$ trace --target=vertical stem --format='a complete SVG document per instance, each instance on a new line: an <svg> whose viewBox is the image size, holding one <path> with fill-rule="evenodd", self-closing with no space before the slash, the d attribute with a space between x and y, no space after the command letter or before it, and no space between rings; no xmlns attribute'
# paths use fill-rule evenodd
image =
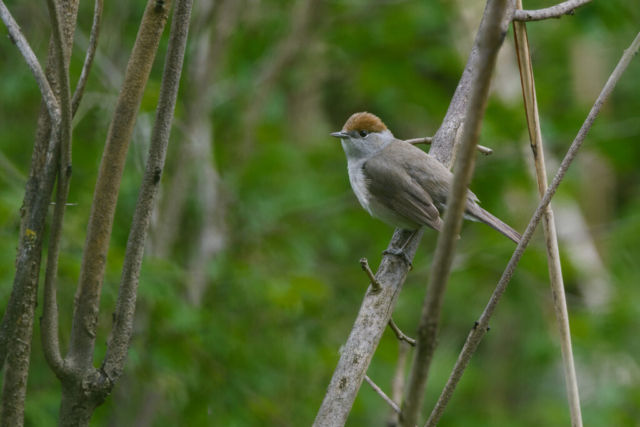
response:
<svg viewBox="0 0 640 427"><path fill-rule="evenodd" d="M443 227L438 237L437 247L433 259L427 292L423 303L417 338L417 348L408 382L407 394L402 406L401 422L403 426L414 427L419 420L430 367L437 343L440 315L455 249L455 243L459 235L468 196L468 187L474 171L477 144L487 103L491 78L499 50L504 38L503 24L509 20L509 2L505 0L490 0L486 25L480 30L477 69L473 76L472 85L460 147L460 156L457 163L447 203Z"/></svg>
<svg viewBox="0 0 640 427"><path fill-rule="evenodd" d="M114 316L114 323L108 343L103 369L113 383L122 375L132 333L139 279L147 233L154 207L165 162L182 69L191 14L192 0L177 0L173 16L172 25L157 109L146 168L144 174L125 254L121 280Z"/></svg>
<svg viewBox="0 0 640 427"><path fill-rule="evenodd" d="M127 153L137 114L172 2L148 0L142 21L131 56L109 130L98 176L90 214L81 267L79 284L76 294L76 304L68 353L66 361L76 366L79 371L86 371L93 368L93 358L101 293L106 265L106 260L118 196Z"/></svg>
<svg viewBox="0 0 640 427"><path fill-rule="evenodd" d="M569 318L566 302L556 230L550 203L544 212L542 220L545 237L549 272L554 304L560 337L563 363L571 418L573 427L582 427L579 395L570 335ZM537 183L541 199L548 188L540 123L527 32L525 23L514 21L515 44L517 52L523 92L524 103L532 150L535 163ZM517 0L517 9L522 9L522 0Z"/></svg>
<svg viewBox="0 0 640 427"><path fill-rule="evenodd" d="M57 61L57 74L60 84L60 99L61 117L60 136L61 144L57 194L51 230L44 289L44 305L42 321L43 350L47 361L57 375L61 372L62 362L59 349L58 334L58 319L55 289L55 283L57 275L59 250L72 170L71 160L72 148L72 123L71 100L69 77L62 30L60 19L61 14L53 0L47 0L51 20L53 37Z"/></svg>
<svg viewBox="0 0 640 427"><path fill-rule="evenodd" d="M0 329L0 367L4 362L6 353L6 366L0 401L0 426L19 427L23 425L27 383L37 296L38 281L42 251L45 218L49 205L58 164L60 136L59 117L51 117L51 109L41 106L39 122L29 178L21 211L22 217L17 261L12 293ZM53 90L64 92L64 82L59 82L60 72L68 67L78 7L78 1L60 2L61 13L53 17L56 26L50 47L47 68L48 83ZM70 138L70 119L64 133Z"/></svg>

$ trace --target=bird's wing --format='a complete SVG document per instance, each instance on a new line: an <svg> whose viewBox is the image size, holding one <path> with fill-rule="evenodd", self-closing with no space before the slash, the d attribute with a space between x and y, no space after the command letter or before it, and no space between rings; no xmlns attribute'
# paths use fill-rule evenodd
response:
<svg viewBox="0 0 640 427"><path fill-rule="evenodd" d="M409 175L426 191L428 191L436 205L441 204L446 206L446 195L448 195L453 177L453 173L432 156L413 145L411 150L393 150L394 153L399 153L400 157L398 160L402 164ZM467 198L469 203L475 203L479 202L477 197L472 191L468 190ZM398 140L392 142L396 144L407 142ZM424 174L425 169L430 173Z"/></svg>
<svg viewBox="0 0 640 427"><path fill-rule="evenodd" d="M437 230L441 229L442 221L430 195L410 176L404 168L397 165L390 167L392 159L387 158L383 150L366 161L362 167L366 180L368 189L372 197L378 200L388 200L386 207L418 224L428 226Z"/></svg>

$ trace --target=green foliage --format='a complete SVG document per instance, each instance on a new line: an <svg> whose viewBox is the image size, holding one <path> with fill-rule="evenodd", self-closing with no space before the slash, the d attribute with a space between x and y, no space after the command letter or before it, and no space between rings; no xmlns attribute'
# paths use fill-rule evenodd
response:
<svg viewBox="0 0 640 427"><path fill-rule="evenodd" d="M203 219L201 196L190 192L176 244L166 259L147 257L142 267L135 330L124 375L111 397L97 410L91 425L134 425L150 415L150 425L298 426L312 423L368 284L357 260L367 256L374 270L394 230L367 215L351 192L342 148L327 133L339 129L352 112L367 110L380 116L397 137L405 139L433 135L445 114L467 57L481 14L461 14L459 7L474 7L473 2L325 1L314 17L314 28L298 53L276 77L254 129L248 128L247 113L261 87L255 81L290 29L292 0L245 3L218 66L213 88L193 88L185 70L163 185L162 211L187 135L189 93L212 89L209 118L213 126L214 165L221 177L219 204L224 204L225 247L207 264L207 290L197 305L186 298L192 282L190 267ZM578 206L587 234L565 236L558 224L585 425L635 425L640 417L639 319L640 199L640 85L640 61L634 60L599 118L560 190L554 208ZM538 231L492 321L492 328L469 366L440 425L507 426L558 426L570 424L542 233ZM546 150L551 174L577 132L592 103L621 54L636 34L640 6L619 0L592 3L565 18L528 25ZM117 86L113 86L125 69L144 5L139 2L106 3L100 53L83 102L90 108L75 121L72 184L62 245L58 286L61 346L66 350L88 214ZM508 36L501 59L480 143L495 149L492 157L479 157L472 188L489 210L522 232L537 205L538 193L529 169L531 162L512 39ZM39 101L38 88L2 26L0 36L0 308L5 306L11 287L21 201L29 166ZM489 227L466 222L446 297L438 346L423 412L427 416L442 388L471 326L481 313L515 246ZM96 365L105 351L128 234L148 146L144 131L152 121L161 79L165 40L144 97L120 194L102 298ZM36 322L28 390L26 421L31 426L56 426L61 386L44 361ZM428 229L397 305L394 321L409 335L415 334L437 234ZM30 2L7 3L43 64L48 43L47 18L40 4ZM383 425L389 410L365 383L347 425ZM389 391L397 353L396 337L386 332L368 373L384 389ZM590 300L594 278L575 254L592 243L606 273L602 283L606 298L597 305ZM87 35L93 5L82 2L78 30ZM85 53L77 45L71 68L71 82L78 80ZM543 7L554 2L525 2L526 7ZM188 52L187 65L196 61L193 49Z"/></svg>

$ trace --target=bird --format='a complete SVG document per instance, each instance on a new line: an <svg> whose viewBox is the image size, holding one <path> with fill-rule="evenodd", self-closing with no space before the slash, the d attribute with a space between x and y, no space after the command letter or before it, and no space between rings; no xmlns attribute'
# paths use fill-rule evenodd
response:
<svg viewBox="0 0 640 427"><path fill-rule="evenodd" d="M400 249L392 248L383 252L401 257L412 268L411 262L404 250L416 234L417 230L425 226L440 231L443 224L441 213L445 210L453 176L451 171L432 156L411 144L395 137L379 117L367 112L360 112L352 115L347 121L340 132L331 133L331 137L340 138L347 159L349 179L353 190L362 207L372 216L394 227L412 231L411 235ZM511 227L478 205L479 201L475 194L468 190L465 210L463 214L465 219L484 223L518 244L522 236Z"/></svg>

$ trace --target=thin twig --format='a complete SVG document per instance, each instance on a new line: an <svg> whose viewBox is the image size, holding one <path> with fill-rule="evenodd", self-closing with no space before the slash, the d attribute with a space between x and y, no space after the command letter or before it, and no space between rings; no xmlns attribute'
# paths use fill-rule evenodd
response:
<svg viewBox="0 0 640 427"><path fill-rule="evenodd" d="M361 258L360 262L362 269L367 275L371 283L371 285L373 292L379 292L382 288L381 284L380 284L371 270L368 264L368 262L366 258Z"/></svg>
<svg viewBox="0 0 640 427"><path fill-rule="evenodd" d="M60 244L72 170L71 162L72 146L72 121L70 85L64 46L64 38L60 16L60 12L54 0L47 0L52 28L52 35L56 58L57 77L60 87L61 124L60 129L61 148L60 153L60 167L58 173L58 186L52 223L44 287L44 303L41 333L44 354L49 365L59 377L63 372L63 361L60 353L58 337L58 317L55 282L57 278L58 263Z"/></svg>
<svg viewBox="0 0 640 427"><path fill-rule="evenodd" d="M41 67L36 57L17 24L6 7L3 1L0 0L0 17L7 27L11 41L17 46L34 76L39 87L53 123L60 123L60 111L57 100Z"/></svg>
<svg viewBox="0 0 640 427"><path fill-rule="evenodd" d="M543 226L546 242L550 279L553 294L553 298L560 335L562 354L569 406L573 427L582 427L582 421L578 388L572 349L568 315L555 223L553 217L553 212L549 203L543 217ZM522 84L523 96L532 151L534 157L538 189L541 199L547 190L548 186L540 123L537 103L535 85L525 22L513 22L516 48ZM517 9L522 9L522 0L517 0L516 5Z"/></svg>
<svg viewBox="0 0 640 427"><path fill-rule="evenodd" d="M589 3L594 0L570 0L548 8L537 10L515 10L513 17L513 21L537 21L554 18L558 19L565 15L573 15L575 9Z"/></svg>
<svg viewBox="0 0 640 427"><path fill-rule="evenodd" d="M404 141L413 145L424 144L431 144L433 140L433 137L426 137L422 138L419 138L407 140ZM481 145L477 145L477 150L483 154L487 156L492 154L493 150L487 147Z"/></svg>
<svg viewBox="0 0 640 427"><path fill-rule="evenodd" d="M407 393L402 406L402 426L415 426L418 422L431 363L437 344L440 316L444 295L449 278L457 239L460 231L468 195L468 187L473 175L476 155L475 150L479 137L488 99L490 82L499 50L504 39L503 27L510 3L506 0L494 0L491 5L487 19L487 25L480 31L480 48L478 54L478 67L473 83L460 146L460 156L456 166L442 229L438 237L437 246L432 263L429 283L423 304L417 339L418 344L409 379Z"/></svg>
<svg viewBox="0 0 640 427"><path fill-rule="evenodd" d="M164 167L171 128L182 70L193 0L177 0L173 16L158 104L155 123L153 128L147 163L126 249L120 287L116 304L113 327L108 342L103 367L102 369L114 384L122 374L132 334L139 278L147 233L157 197L161 177Z"/></svg>
<svg viewBox="0 0 640 427"><path fill-rule="evenodd" d="M400 408L382 391L380 387L379 387L366 375L365 374L365 379L370 385L377 394L379 394L381 398L390 405L393 410L399 414L401 414Z"/></svg>
<svg viewBox="0 0 640 427"><path fill-rule="evenodd" d="M388 324L397 337L399 341L405 341L412 346L416 346L416 340L413 339L409 337L400 330L393 320L393 318L391 318Z"/></svg>
<svg viewBox="0 0 640 427"><path fill-rule="evenodd" d="M71 101L72 109L72 114L74 117L84 94L85 89L91 70L96 51L100 32L103 7L103 0L95 0L94 14L90 37L85 59L80 77Z"/></svg>
<svg viewBox="0 0 640 427"><path fill-rule="evenodd" d="M488 304L478 322L478 327L474 327L468 337L445 387L426 425L428 427L436 426L458 383L465 369L483 337L491 317L498 303L514 273L517 266L529 242L547 207L590 130L600 110L632 59L637 54L640 47L640 32L634 40L629 49L625 51L595 103L563 160L557 173L537 208L501 278Z"/></svg>

